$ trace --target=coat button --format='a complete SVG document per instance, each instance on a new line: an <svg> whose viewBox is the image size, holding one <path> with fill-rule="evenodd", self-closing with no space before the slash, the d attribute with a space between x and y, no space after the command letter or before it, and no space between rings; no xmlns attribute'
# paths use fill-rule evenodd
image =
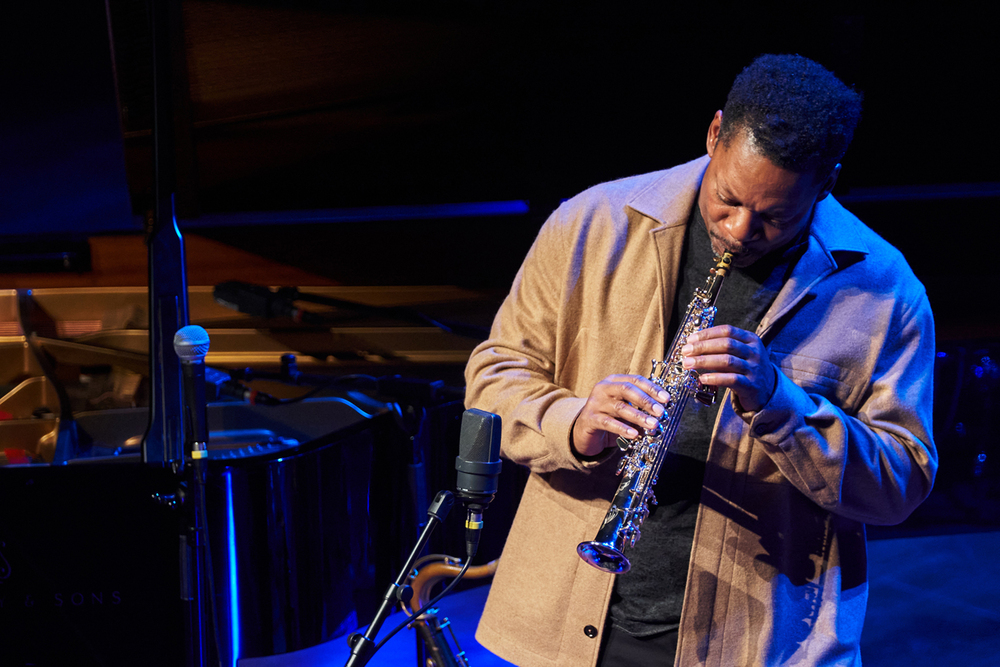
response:
<svg viewBox="0 0 1000 667"><path fill-rule="evenodd" d="M591 625L587 625L584 629L584 634L589 638L593 639L598 636L598 631L596 627Z"/></svg>

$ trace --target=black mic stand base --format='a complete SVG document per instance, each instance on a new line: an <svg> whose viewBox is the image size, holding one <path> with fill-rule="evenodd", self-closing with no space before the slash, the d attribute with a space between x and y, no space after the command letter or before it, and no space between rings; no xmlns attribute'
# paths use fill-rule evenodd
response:
<svg viewBox="0 0 1000 667"><path fill-rule="evenodd" d="M364 634L354 633L348 637L348 641L352 648L351 655L344 667L361 667L369 661L375 650L375 639L382 625L390 613L391 607L399 602L408 602L412 594L412 588L406 583L408 579L414 563L425 547L436 525L444 520L454 503L454 496L448 491L440 491L432 502L428 510L428 521L397 578L387 589L374 619Z"/></svg>

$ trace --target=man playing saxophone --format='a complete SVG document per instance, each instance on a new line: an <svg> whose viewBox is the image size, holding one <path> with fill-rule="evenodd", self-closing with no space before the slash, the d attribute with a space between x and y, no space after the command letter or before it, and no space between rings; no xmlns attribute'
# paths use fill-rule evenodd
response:
<svg viewBox="0 0 1000 667"><path fill-rule="evenodd" d="M597 186L562 204L543 226L495 320L490 338L474 350L467 369L467 404L503 417L503 454L532 471L476 636L484 646L518 665L547 667L675 665L860 665L859 644L867 597L865 525L901 522L929 494L938 461L931 434L934 325L926 293L900 254L830 196L860 115L860 97L817 63L798 56L761 56L737 77L723 110L715 113L707 131L706 156L676 167ZM654 505L633 548L625 548L632 570L619 576L590 567L577 556L576 545L594 539L617 487L618 438L634 439L658 424L669 395L646 376L651 358L662 360L696 288L722 253L732 254L732 267L716 303L715 326L688 335L681 349L684 366L719 393L714 407L686 407L660 472Z"/></svg>

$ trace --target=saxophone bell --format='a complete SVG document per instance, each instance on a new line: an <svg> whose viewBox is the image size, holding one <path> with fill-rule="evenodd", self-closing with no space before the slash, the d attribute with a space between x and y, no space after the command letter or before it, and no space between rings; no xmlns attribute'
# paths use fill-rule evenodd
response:
<svg viewBox="0 0 1000 667"><path fill-rule="evenodd" d="M593 541L579 543L577 550L582 559L594 567L609 573L618 574L629 572L631 565L623 551L625 546L633 546L640 536L639 527L649 512L647 505L648 500L656 503L651 488L648 488L648 472L625 465L620 471L622 478L602 525ZM623 460L625 464L631 458L627 455ZM631 452L636 456L643 456L637 452Z"/></svg>
<svg viewBox="0 0 1000 667"><path fill-rule="evenodd" d="M631 566L627 557L611 543L604 543L593 541L580 543L577 548L578 553L583 560L597 568L613 574L621 574L629 571Z"/></svg>

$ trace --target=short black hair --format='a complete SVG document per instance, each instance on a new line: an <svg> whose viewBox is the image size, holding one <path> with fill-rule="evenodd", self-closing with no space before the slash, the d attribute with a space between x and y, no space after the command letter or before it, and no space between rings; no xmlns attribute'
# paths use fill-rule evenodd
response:
<svg viewBox="0 0 1000 667"><path fill-rule="evenodd" d="M823 177L841 160L851 141L861 115L861 95L841 82L834 74L816 62L798 55L769 55L758 56L735 80L724 108L719 137L728 148L732 139L743 131L747 132L758 152L777 166L800 173L813 172Z"/></svg>

